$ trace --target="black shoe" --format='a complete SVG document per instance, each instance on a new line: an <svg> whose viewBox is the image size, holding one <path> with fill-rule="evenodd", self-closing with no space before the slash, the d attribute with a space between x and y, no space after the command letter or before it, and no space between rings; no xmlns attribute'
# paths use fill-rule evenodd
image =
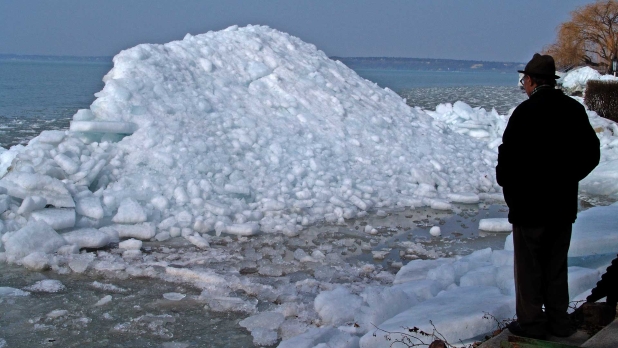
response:
<svg viewBox="0 0 618 348"><path fill-rule="evenodd" d="M543 332L536 333L527 331L520 326L519 322L515 321L514 321L507 325L507 327L511 333L517 336L530 338L543 340L546 338L546 334Z"/></svg>

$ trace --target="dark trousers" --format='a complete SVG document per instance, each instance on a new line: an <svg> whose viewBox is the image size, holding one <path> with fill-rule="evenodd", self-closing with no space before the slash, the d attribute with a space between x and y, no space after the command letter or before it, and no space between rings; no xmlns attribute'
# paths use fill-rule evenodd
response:
<svg viewBox="0 0 618 348"><path fill-rule="evenodd" d="M517 319L522 329L532 333L544 334L547 327L560 327L568 324L568 317L567 312L569 301L567 270L567 254L569 249L572 229L572 223L562 223L550 226L531 228L513 225L513 234L515 267L514 268L516 297L516 309Z"/></svg>

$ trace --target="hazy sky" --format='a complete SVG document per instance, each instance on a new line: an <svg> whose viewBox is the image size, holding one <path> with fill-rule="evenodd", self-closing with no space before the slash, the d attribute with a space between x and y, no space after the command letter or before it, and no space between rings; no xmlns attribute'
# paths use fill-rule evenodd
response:
<svg viewBox="0 0 618 348"><path fill-rule="evenodd" d="M537 51L554 41L557 25L570 18L569 13L577 7L595 1L585 0L310 0L305 1L281 0L224 0L220 1L174 0L0 0L0 54L111 56L124 49L140 43L163 43L183 38L186 33L196 34L223 29L231 25L262 24L289 33L315 45L329 56L372 56L438 58L526 62Z"/></svg>

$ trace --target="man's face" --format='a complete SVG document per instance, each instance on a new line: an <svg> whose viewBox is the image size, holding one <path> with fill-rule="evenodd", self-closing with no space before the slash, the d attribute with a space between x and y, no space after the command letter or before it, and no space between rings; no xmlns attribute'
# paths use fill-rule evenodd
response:
<svg viewBox="0 0 618 348"><path fill-rule="evenodd" d="M527 95L530 96L534 90L534 89L536 86L536 85L528 75L524 75L524 76L522 79L522 84Z"/></svg>

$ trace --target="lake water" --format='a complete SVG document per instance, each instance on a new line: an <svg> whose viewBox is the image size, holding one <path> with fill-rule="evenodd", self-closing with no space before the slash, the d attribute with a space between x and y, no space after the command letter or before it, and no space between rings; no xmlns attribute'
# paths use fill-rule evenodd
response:
<svg viewBox="0 0 618 348"><path fill-rule="evenodd" d="M7 148L18 143L24 144L43 130L54 129L67 129L71 118L79 108L88 108L95 98L94 94L103 88L102 78L112 67L112 63L88 62L74 62L4 61L0 61L0 146ZM431 109L440 103L463 101L474 107L482 107L490 110L493 106L501 114L506 114L509 110L525 99L525 95L517 86L518 73L486 72L410 71L404 70L362 69L357 71L359 75L384 87L388 87L406 99L408 105Z"/></svg>

